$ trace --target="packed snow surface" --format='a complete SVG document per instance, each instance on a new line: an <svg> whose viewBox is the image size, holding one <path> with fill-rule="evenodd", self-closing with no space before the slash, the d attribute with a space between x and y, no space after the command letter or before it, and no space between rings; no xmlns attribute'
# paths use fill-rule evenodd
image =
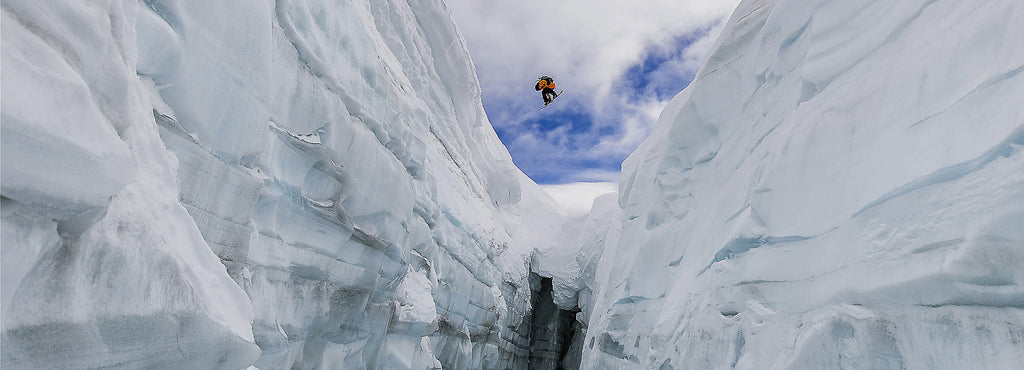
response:
<svg viewBox="0 0 1024 370"><path fill-rule="evenodd" d="M581 236L580 264L586 283L579 300L589 321L582 368L909 369L1019 368L1024 360L1024 107L1024 6L1015 0L972 2L949 0L746 0L738 7L694 82L668 105L651 137L624 163L617 208L600 198Z"/></svg>
<svg viewBox="0 0 1024 370"><path fill-rule="evenodd" d="M565 216L545 192L515 168L484 114L474 68L448 10L440 0L124 1L109 0L69 1L5 0L2 4L3 368L344 368L526 368L529 354L530 266L536 248L551 249Z"/></svg>

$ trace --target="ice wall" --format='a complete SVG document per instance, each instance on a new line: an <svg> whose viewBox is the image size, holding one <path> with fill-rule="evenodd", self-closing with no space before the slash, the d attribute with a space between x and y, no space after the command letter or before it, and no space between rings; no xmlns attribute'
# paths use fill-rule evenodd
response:
<svg viewBox="0 0 1024 370"><path fill-rule="evenodd" d="M584 231L579 262L588 281L579 301L590 324L584 344L584 368L744 369L893 368L925 369L1015 368L1024 362L1024 107L1024 6L1013 0L970 2L947 0L746 0L739 6L694 82L668 105L651 137L624 163L617 210L597 207Z"/></svg>
<svg viewBox="0 0 1024 370"><path fill-rule="evenodd" d="M3 366L12 368L147 367L202 368L524 368L529 358L530 302L529 266L533 250L559 242L544 233L557 231L564 221L554 202L515 167L484 115L473 64L442 0L297 0L222 2L164 0L4 1L2 5Z"/></svg>

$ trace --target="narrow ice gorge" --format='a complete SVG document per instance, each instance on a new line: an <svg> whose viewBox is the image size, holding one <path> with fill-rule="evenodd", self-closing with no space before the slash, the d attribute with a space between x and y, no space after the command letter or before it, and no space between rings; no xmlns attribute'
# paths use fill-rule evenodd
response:
<svg viewBox="0 0 1024 370"><path fill-rule="evenodd" d="M1024 362L1024 70L1024 4L1011 0L968 2L948 0L745 0L737 8L693 83L671 101L650 137L624 162L618 198L599 198L581 236L579 260L584 276L579 305L588 317L582 368L740 369L1013 369Z"/></svg>
<svg viewBox="0 0 1024 370"><path fill-rule="evenodd" d="M129 1L53 1L13 0L2 2L2 274L3 368L263 368L526 368L530 359L532 306L543 278L530 271L534 250L552 250L565 217L554 201L515 167L484 114L474 68L445 4L439 0L303 0L220 2L161 0Z"/></svg>
<svg viewBox="0 0 1024 370"><path fill-rule="evenodd" d="M568 218L547 195L515 167L484 114L472 60L443 0L287 0L232 3L188 0L3 1L0 28L2 231L0 300L3 368L489 368L795 368L1017 368L1024 360L1024 56L1024 7L1011 0L960 2L949 0L746 0L736 9L694 82L668 104L651 136L624 164L619 194L599 197L585 220Z"/></svg>

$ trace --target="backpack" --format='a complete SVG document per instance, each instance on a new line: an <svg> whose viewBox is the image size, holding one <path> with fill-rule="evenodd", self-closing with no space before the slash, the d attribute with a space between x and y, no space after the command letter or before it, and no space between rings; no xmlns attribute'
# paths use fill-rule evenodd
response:
<svg viewBox="0 0 1024 370"><path fill-rule="evenodd" d="M543 89L548 88L554 89L555 85L552 78L546 75L541 77L535 86L535 90L539 90L538 91ZM543 81L544 83L541 82Z"/></svg>

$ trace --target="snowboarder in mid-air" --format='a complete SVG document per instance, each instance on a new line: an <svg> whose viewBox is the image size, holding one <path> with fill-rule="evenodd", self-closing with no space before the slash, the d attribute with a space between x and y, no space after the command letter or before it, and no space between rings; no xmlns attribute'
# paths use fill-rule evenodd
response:
<svg viewBox="0 0 1024 370"><path fill-rule="evenodd" d="M537 82L535 86L535 91L542 91L542 96L544 103L544 107L550 104L561 93L556 93L554 90L556 85L551 77L545 75L540 77Z"/></svg>

